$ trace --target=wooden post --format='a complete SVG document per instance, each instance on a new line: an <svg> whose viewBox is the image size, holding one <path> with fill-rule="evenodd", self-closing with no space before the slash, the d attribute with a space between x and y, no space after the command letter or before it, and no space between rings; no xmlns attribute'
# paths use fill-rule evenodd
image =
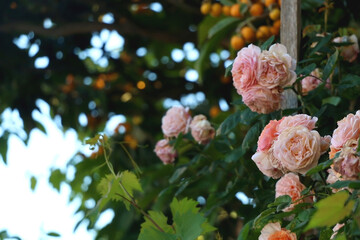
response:
<svg viewBox="0 0 360 240"><path fill-rule="evenodd" d="M282 0L281 11L281 20L280 39L281 43L287 47L288 52L292 57L298 61L299 53L300 42L301 30L301 10L300 6L301 4L301 0Z"/></svg>

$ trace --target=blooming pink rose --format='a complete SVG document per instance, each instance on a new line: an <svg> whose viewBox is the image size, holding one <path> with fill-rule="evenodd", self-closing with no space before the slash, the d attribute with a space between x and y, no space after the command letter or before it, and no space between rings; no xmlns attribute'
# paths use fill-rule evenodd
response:
<svg viewBox="0 0 360 240"><path fill-rule="evenodd" d="M200 114L200 115L195 116L190 125L191 131L191 133L195 140L200 144L207 144L210 140L214 138L215 134L215 130L211 125L210 123L204 115Z"/></svg>
<svg viewBox="0 0 360 240"><path fill-rule="evenodd" d="M352 45L344 46L343 46L340 48L341 50L340 54L343 58L345 61L352 62L356 59L359 52L358 40L356 36L357 35L352 34L349 38L349 36L338 37L333 40L333 42L339 43L350 42L348 43L353 43Z"/></svg>
<svg viewBox="0 0 360 240"><path fill-rule="evenodd" d="M260 48L252 44L249 45L249 46L241 49L238 53L233 63L233 66L231 71L233 79L233 83L237 91L240 95L250 87L257 84L256 75L256 71L258 62L258 58L261 52Z"/></svg>
<svg viewBox="0 0 360 240"><path fill-rule="evenodd" d="M283 175L285 170L282 167L278 162L276 165L276 160L273 156L272 152L265 152L257 151L251 158L255 163L261 172L265 175L269 177L271 177L275 179L279 178Z"/></svg>
<svg viewBox="0 0 360 240"><path fill-rule="evenodd" d="M270 120L270 122L266 125L258 139L258 146L257 150L260 151L266 151L270 149L273 143L273 142L276 138L278 136L277 127L280 123L282 120L279 121L275 120Z"/></svg>
<svg viewBox="0 0 360 240"><path fill-rule="evenodd" d="M357 179L360 172L360 160L358 156L356 151L357 149L357 141L353 139L351 139L345 143L345 145L341 150L339 157L335 159L333 164L333 168L336 172L341 174L341 176L344 180L348 180Z"/></svg>
<svg viewBox="0 0 360 240"><path fill-rule="evenodd" d="M338 223L333 227L332 231L333 229L333 233L330 239L335 239L336 236L338 232L345 224L344 223L340 224Z"/></svg>
<svg viewBox="0 0 360 240"><path fill-rule="evenodd" d="M320 79L321 75L319 70L318 68L316 69L310 73L310 76L308 76L302 79L301 82L302 88L302 92L305 96L306 95L311 91L318 87L318 85L322 83L322 82Z"/></svg>
<svg viewBox="0 0 360 240"><path fill-rule="evenodd" d="M360 134L360 111L357 111L355 115L353 114L349 114L341 120L337 122L338 127L334 130L331 142L331 147L337 149L342 148L346 141L347 141L351 139L355 139L356 140L359 138Z"/></svg>
<svg viewBox="0 0 360 240"><path fill-rule="evenodd" d="M174 148L169 144L168 140L164 139L160 140L156 143L156 145L154 151L164 164L169 164L174 162L177 155L177 154Z"/></svg>
<svg viewBox="0 0 360 240"><path fill-rule="evenodd" d="M281 228L281 226L279 222L275 222L277 223L269 223L263 227L262 231L261 229L261 234L258 239L261 240L295 240L297 239L296 234L284 228Z"/></svg>
<svg viewBox="0 0 360 240"><path fill-rule="evenodd" d="M331 140L331 136L327 135L323 137L321 137L320 150L322 155L323 154L329 149L329 148Z"/></svg>
<svg viewBox="0 0 360 240"><path fill-rule="evenodd" d="M288 195L291 197L293 204L292 204L288 207L282 210L285 212L288 212L294 209L295 205L304 202L304 199L300 200L298 200L302 198L301 193L306 187L300 182L299 177L297 174L291 173L287 173L279 180L277 182L275 188L276 194L275 196L276 198L283 195Z"/></svg>
<svg viewBox="0 0 360 240"><path fill-rule="evenodd" d="M277 110L281 107L280 106L281 95L278 89L271 89L271 90L265 87L259 85L255 85L248 89L248 90L249 91L243 92L242 98L243 96L243 101L252 111L260 113L267 114Z"/></svg>
<svg viewBox="0 0 360 240"><path fill-rule="evenodd" d="M181 106L174 106L167 111L165 115L162 119L162 130L165 136L168 137L177 137L179 133L187 133L189 129L189 125L191 121L191 117L188 111L188 110Z"/></svg>
<svg viewBox="0 0 360 240"><path fill-rule="evenodd" d="M295 82L296 78L295 69L296 65L296 61L288 54L285 46L278 43L271 46L268 51L264 51L260 53L257 75L259 84L270 89L272 88L279 87L291 86Z"/></svg>
<svg viewBox="0 0 360 240"><path fill-rule="evenodd" d="M273 152L274 156L284 167L290 171L299 173L304 174L310 169L317 165L320 154L321 148L320 150L321 141L319 133L316 131L310 131L307 127L301 126L294 126L282 131L273 145Z"/></svg>
<svg viewBox="0 0 360 240"><path fill-rule="evenodd" d="M277 131L280 133L285 130L292 127L299 126L304 126L311 130L315 128L315 125L318 119L317 117L312 117L308 115L304 114L296 114L298 115L290 116L286 116L281 119L281 123L278 126Z"/></svg>

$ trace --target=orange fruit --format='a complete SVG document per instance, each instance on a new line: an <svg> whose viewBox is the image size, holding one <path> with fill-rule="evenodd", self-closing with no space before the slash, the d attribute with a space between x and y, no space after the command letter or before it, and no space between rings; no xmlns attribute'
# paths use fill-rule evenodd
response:
<svg viewBox="0 0 360 240"><path fill-rule="evenodd" d="M221 15L222 11L222 5L218 3L214 3L211 7L210 15L214 17L217 17Z"/></svg>
<svg viewBox="0 0 360 240"><path fill-rule="evenodd" d="M278 3L281 8L281 0L278 0Z"/></svg>
<svg viewBox="0 0 360 240"><path fill-rule="evenodd" d="M245 46L245 40L241 37L237 35L235 35L231 37L230 43L231 47L235 50L239 50Z"/></svg>
<svg viewBox="0 0 360 240"><path fill-rule="evenodd" d="M203 15L209 14L212 8L212 7L211 3L207 2L205 3L203 3L200 8L200 10Z"/></svg>
<svg viewBox="0 0 360 240"><path fill-rule="evenodd" d="M255 39L256 35L255 30L250 27L246 26L241 29L241 34L245 41L248 42L253 42Z"/></svg>
<svg viewBox="0 0 360 240"><path fill-rule="evenodd" d="M220 112L221 111L219 107L217 106L212 106L210 109L209 114L212 118L216 117Z"/></svg>
<svg viewBox="0 0 360 240"><path fill-rule="evenodd" d="M280 31L281 30L273 26L271 27L270 28L271 34L274 35L278 35Z"/></svg>
<svg viewBox="0 0 360 240"><path fill-rule="evenodd" d="M240 2L244 4L250 4L250 0L241 0Z"/></svg>
<svg viewBox="0 0 360 240"><path fill-rule="evenodd" d="M280 29L281 24L280 20L276 20L275 22L274 20L273 27L278 29L279 31Z"/></svg>
<svg viewBox="0 0 360 240"><path fill-rule="evenodd" d="M271 31L269 27L264 25L259 27L256 33L256 38L260 40L265 40L271 36Z"/></svg>
<svg viewBox="0 0 360 240"><path fill-rule="evenodd" d="M268 7L273 4L277 3L277 0L265 0L264 3L266 7Z"/></svg>
<svg viewBox="0 0 360 240"><path fill-rule="evenodd" d="M261 16L264 12L264 8L262 4L260 3L256 3L252 5L251 6L249 10L251 16Z"/></svg>
<svg viewBox="0 0 360 240"><path fill-rule="evenodd" d="M231 14L230 15L231 7L229 6L224 5L222 8L222 11L225 16L230 16Z"/></svg>
<svg viewBox="0 0 360 240"><path fill-rule="evenodd" d="M230 13L231 16L241 18L242 16L241 12L240 11L240 4L235 4L231 6Z"/></svg>
<svg viewBox="0 0 360 240"><path fill-rule="evenodd" d="M279 18L280 20L280 10L278 8L274 8L269 14L270 19L274 21L278 20Z"/></svg>

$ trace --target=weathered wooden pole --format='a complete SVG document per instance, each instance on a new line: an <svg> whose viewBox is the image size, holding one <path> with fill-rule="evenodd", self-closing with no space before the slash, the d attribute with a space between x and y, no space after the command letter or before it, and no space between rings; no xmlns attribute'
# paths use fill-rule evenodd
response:
<svg viewBox="0 0 360 240"><path fill-rule="evenodd" d="M301 32L301 0L282 0L281 9L281 20L280 39L281 43L286 46L289 54L298 61L299 53L300 42Z"/></svg>

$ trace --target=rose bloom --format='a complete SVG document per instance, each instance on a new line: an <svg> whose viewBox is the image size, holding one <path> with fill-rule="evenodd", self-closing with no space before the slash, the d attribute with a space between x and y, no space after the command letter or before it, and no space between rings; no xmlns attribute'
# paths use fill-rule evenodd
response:
<svg viewBox="0 0 360 240"><path fill-rule="evenodd" d="M357 147L357 141L355 140L350 140L345 143L345 145L341 150L339 157L335 159L333 164L333 168L336 172L341 174L342 178L345 180L350 180L357 179L360 172L360 160L358 156L356 151Z"/></svg>
<svg viewBox="0 0 360 240"><path fill-rule="evenodd" d="M275 222L277 223L269 223L266 225L264 227L261 231L261 234L258 239L261 240L295 240L297 239L296 234L286 229L282 228L279 222Z"/></svg>
<svg viewBox="0 0 360 240"><path fill-rule="evenodd" d="M313 130L318 119L317 117L312 117L308 115L304 114L299 114L292 116L288 116L284 117L281 119L281 123L278 125L277 130L280 133L285 130L292 127L298 126L302 126L306 127L310 130Z"/></svg>
<svg viewBox="0 0 360 240"><path fill-rule="evenodd" d="M325 153L329 148L331 140L331 136L327 135L323 137L321 137L320 147L321 155Z"/></svg>
<svg viewBox="0 0 360 240"><path fill-rule="evenodd" d="M336 236L338 232L345 224L344 223L340 224L338 223L333 227L332 231L333 229L333 233L330 239L335 239Z"/></svg>
<svg viewBox="0 0 360 240"><path fill-rule="evenodd" d="M168 140L164 139L160 140L156 143L156 145L154 151L164 164L169 164L174 162L177 155L177 154L174 148L169 144Z"/></svg>
<svg viewBox="0 0 360 240"><path fill-rule="evenodd" d="M290 86L294 83L296 79L296 75L294 71L296 66L296 61L288 54L285 46L278 43L271 46L268 51L264 51L260 53L257 75L259 84L270 89L277 87L281 87Z"/></svg>
<svg viewBox="0 0 360 240"><path fill-rule="evenodd" d="M287 173L279 180L277 181L275 189L276 194L275 196L276 198L280 196L287 195L291 197L293 204L292 204L288 207L282 210L285 212L288 212L294 209L294 205L304 202L304 199L300 200L299 200L302 196L301 197L301 192L306 188L300 181L298 175L293 173Z"/></svg>
<svg viewBox="0 0 360 240"><path fill-rule="evenodd" d="M283 166L290 171L299 173L304 174L310 169L317 165L320 155L321 147L320 149L321 141L320 134L316 131L311 131L307 128L303 126L295 126L287 129L280 133L277 140L273 143L273 151L274 157L280 161Z"/></svg>
<svg viewBox="0 0 360 240"><path fill-rule="evenodd" d="M259 113L267 114L277 110L280 108L280 101L281 95L278 89L271 89L271 90L265 87L259 85L255 85L248 89L248 91L244 92L242 96L243 98L243 102L253 111Z"/></svg>
<svg viewBox="0 0 360 240"><path fill-rule="evenodd" d="M358 40L356 36L357 35L352 34L349 38L349 36L338 37L333 40L333 42L340 43L348 42L353 44L347 46L343 46L340 48L341 50L340 54L343 58L345 61L352 62L356 59L359 52Z"/></svg>
<svg viewBox="0 0 360 240"><path fill-rule="evenodd" d="M231 72L232 74L234 87L235 87L240 95L250 87L257 84L256 75L256 71L258 62L258 58L261 52L260 48L252 44L247 47L242 48L237 54L237 56L234 60L233 65Z"/></svg>
<svg viewBox="0 0 360 240"><path fill-rule="evenodd" d="M207 144L210 140L214 138L215 134L215 130L211 125L210 123L204 115L200 114L200 115L195 116L190 125L191 131L191 133L195 140L200 144Z"/></svg>
<svg viewBox="0 0 360 240"><path fill-rule="evenodd" d="M355 115L353 114L349 114L341 120L337 122L338 127L334 130L331 142L331 147L334 148L338 149L342 147L345 143L346 142L351 139L358 139L360 135L360 111L357 111Z"/></svg>
<svg viewBox="0 0 360 240"><path fill-rule="evenodd" d="M274 157L272 153L272 151L268 152L265 152L257 151L251 158L255 163L261 172L265 175L269 177L271 177L275 179L279 178L283 175L285 170L279 162Z"/></svg>
<svg viewBox="0 0 360 240"><path fill-rule="evenodd" d="M174 106L167 111L165 115L162 119L162 130L165 136L168 137L177 137L179 133L187 133L189 129L189 125L191 121L191 117L188 111L188 110L181 106Z"/></svg>
<svg viewBox="0 0 360 240"><path fill-rule="evenodd" d="M259 137L258 142L257 141L258 146L257 150L260 151L266 151L270 149L274 141L278 135L278 133L277 128L280 123L282 120L276 121L278 120L270 120L270 122L266 125L261 134Z"/></svg>
<svg viewBox="0 0 360 240"><path fill-rule="evenodd" d="M316 69L309 74L311 75L304 78L301 80L302 90L303 95L307 95L308 93L309 92L313 90L319 86L322 82L319 78L320 78L320 72L318 68Z"/></svg>

